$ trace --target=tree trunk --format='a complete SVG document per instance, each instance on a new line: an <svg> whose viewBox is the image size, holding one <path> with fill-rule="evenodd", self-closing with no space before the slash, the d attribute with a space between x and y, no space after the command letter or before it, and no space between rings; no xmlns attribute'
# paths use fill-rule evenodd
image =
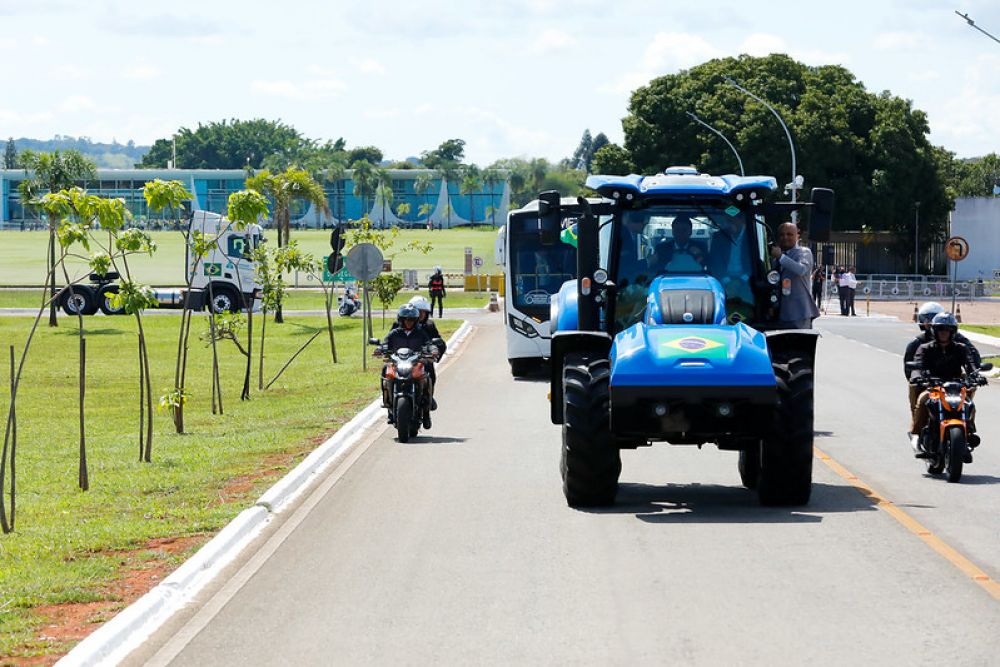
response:
<svg viewBox="0 0 1000 667"><path fill-rule="evenodd" d="M261 335L258 370L258 387L259 391L263 391L264 387L263 379L264 377L264 357L266 326L266 310L262 311Z"/></svg>
<svg viewBox="0 0 1000 667"><path fill-rule="evenodd" d="M49 279L50 302L49 313L49 327L58 327L55 297L56 292L55 285L55 229L50 221L49 226L49 240L48 257Z"/></svg>
<svg viewBox="0 0 1000 667"><path fill-rule="evenodd" d="M79 425L80 431L78 481L80 488L84 491L89 490L89 477L87 459L85 433L85 401L86 385L85 381L86 373L86 339L81 335L79 342L80 348L79 406Z"/></svg>

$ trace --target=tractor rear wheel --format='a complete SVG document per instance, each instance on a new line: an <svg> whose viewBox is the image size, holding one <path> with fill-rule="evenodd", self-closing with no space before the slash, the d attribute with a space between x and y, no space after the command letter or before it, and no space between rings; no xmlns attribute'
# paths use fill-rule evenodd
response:
<svg viewBox="0 0 1000 667"><path fill-rule="evenodd" d="M814 401L813 369L807 358L793 353L775 354L772 364L777 384L777 402L771 431L764 439L761 449L760 471L757 490L761 504L771 506L805 505L810 500L812 481Z"/></svg>
<svg viewBox="0 0 1000 667"><path fill-rule="evenodd" d="M610 397L609 393L610 363L606 358L591 359L581 354L568 354L565 358L563 374L564 418L562 429L562 447L561 468L564 494L569 505L576 507L612 505L615 499L621 467L620 451L612 438L610 430Z"/></svg>

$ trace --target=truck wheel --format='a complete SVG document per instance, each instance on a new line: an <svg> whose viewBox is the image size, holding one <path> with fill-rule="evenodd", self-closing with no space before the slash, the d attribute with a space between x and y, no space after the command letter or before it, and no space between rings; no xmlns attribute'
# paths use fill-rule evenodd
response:
<svg viewBox="0 0 1000 667"><path fill-rule="evenodd" d="M515 358L509 360L512 376L516 378L528 376L537 371L540 366L541 359L535 358Z"/></svg>
<svg viewBox="0 0 1000 667"><path fill-rule="evenodd" d="M215 314L233 313L241 311L237 294L234 290L227 286L213 286L210 306Z"/></svg>
<svg viewBox="0 0 1000 667"><path fill-rule="evenodd" d="M610 434L610 416L609 393L610 363L606 358L592 360L581 354L567 354L563 368L564 418L562 429L562 448L561 467L564 494L569 505L574 507L610 505L614 503L621 469L620 451Z"/></svg>
<svg viewBox="0 0 1000 667"><path fill-rule="evenodd" d="M805 505L810 499L812 482L814 397L813 372L808 359L786 353L775 355L772 363L777 383L777 403L771 430L762 443L758 490L759 499L762 505L773 506Z"/></svg>
<svg viewBox="0 0 1000 667"><path fill-rule="evenodd" d="M94 293L89 286L80 285L73 287L72 293L67 289L63 294L61 298L61 308L67 315L74 316L79 314L86 315L96 313L97 305Z"/></svg>
<svg viewBox="0 0 1000 667"><path fill-rule="evenodd" d="M107 316L124 314L124 307L115 308L111 305L109 297L104 295L108 293L117 293L119 289L117 285L110 284L97 289L97 301L99 309Z"/></svg>
<svg viewBox="0 0 1000 667"><path fill-rule="evenodd" d="M739 459L738 468L742 483L745 488L752 490L757 488L759 481L761 461L761 448L760 443L757 443L749 449L739 451Z"/></svg>

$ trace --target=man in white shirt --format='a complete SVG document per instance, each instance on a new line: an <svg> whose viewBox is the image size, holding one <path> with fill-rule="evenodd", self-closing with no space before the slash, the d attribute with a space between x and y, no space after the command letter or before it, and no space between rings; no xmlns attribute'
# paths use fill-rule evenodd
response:
<svg viewBox="0 0 1000 667"><path fill-rule="evenodd" d="M855 267L851 267L841 276L842 284L846 289L846 301L843 315L856 316L855 307L855 295L858 282L855 275Z"/></svg>

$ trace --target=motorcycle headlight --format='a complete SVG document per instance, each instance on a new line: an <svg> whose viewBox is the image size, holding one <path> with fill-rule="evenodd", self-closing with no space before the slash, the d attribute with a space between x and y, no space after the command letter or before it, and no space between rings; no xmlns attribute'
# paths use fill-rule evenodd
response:
<svg viewBox="0 0 1000 667"><path fill-rule="evenodd" d="M402 362L397 365L397 370L400 375L407 376L412 372L413 366L412 362Z"/></svg>
<svg viewBox="0 0 1000 667"><path fill-rule="evenodd" d="M957 396L946 396L945 400L950 409L957 409L961 404L961 397Z"/></svg>

